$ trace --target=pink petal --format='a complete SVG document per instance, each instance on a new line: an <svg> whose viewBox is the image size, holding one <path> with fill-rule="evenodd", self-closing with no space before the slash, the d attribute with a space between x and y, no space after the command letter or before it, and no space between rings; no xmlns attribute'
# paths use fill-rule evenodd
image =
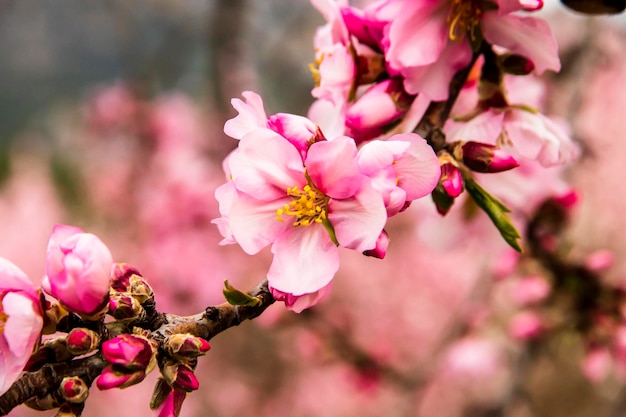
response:
<svg viewBox="0 0 626 417"><path fill-rule="evenodd" d="M468 42L465 40L461 42L449 41L443 50L438 60L431 64L422 66L407 67L401 70L405 78L404 86L407 92L411 94L423 94L433 101L439 101L447 99L449 92L449 85L455 73L465 67L470 63L472 54L471 48Z"/></svg>
<svg viewBox="0 0 626 417"><path fill-rule="evenodd" d="M389 27L388 39L389 47L386 53L386 57L392 68L401 71L406 68L432 64L439 60L447 42L448 34L448 28L446 22L446 14L444 10L437 10L437 5L433 5L422 2L421 6L416 2L401 10L393 20Z"/></svg>
<svg viewBox="0 0 626 417"><path fill-rule="evenodd" d="M238 191L246 193L259 200L271 201L285 196L287 188L306 184L302 159L299 152L293 145L280 135L268 129L260 129L244 136L240 141L238 151L231 156L229 162L232 178Z"/></svg>
<svg viewBox="0 0 626 417"><path fill-rule="evenodd" d="M353 198L338 200L331 199L329 203L329 212L328 217L334 228L337 239L341 246L361 252L375 248L377 240L387 220L387 214L382 195L374 189L368 181L363 181L361 188Z"/></svg>
<svg viewBox="0 0 626 417"><path fill-rule="evenodd" d="M10 292L6 294L2 300L2 307L8 318L4 328L3 335L5 337L12 354L21 359L20 368L24 366L32 351L42 329L43 320L41 316L38 312L33 300L19 293Z"/></svg>
<svg viewBox="0 0 626 417"><path fill-rule="evenodd" d="M544 20L531 17L522 17L514 15L499 15L497 11L485 12L481 20L481 25L485 39L496 45L502 46L533 61L536 73L540 74L549 69L555 71L560 71L560 60L558 54L558 46L549 26Z"/></svg>
<svg viewBox="0 0 626 417"><path fill-rule="evenodd" d="M502 131L505 111L495 111L491 109L482 113L466 122L457 122L450 120L445 125L446 138L451 142L460 140L465 141L474 141L488 144L495 145L498 138Z"/></svg>
<svg viewBox="0 0 626 417"><path fill-rule="evenodd" d="M408 133L391 137L389 141L400 141L410 143L410 148L396 160L395 170L399 187L406 191L406 198L408 202L430 194L437 184L441 173L439 161L432 148L426 141L416 134Z"/></svg>
<svg viewBox="0 0 626 417"><path fill-rule="evenodd" d="M224 127L224 131L227 135L236 139L240 139L247 134L260 127L265 127L267 122L267 118L261 97L256 93L249 91L244 91L242 94L246 100L246 102L236 98L231 100L232 105L239 113L236 117L227 121Z"/></svg>
<svg viewBox="0 0 626 417"><path fill-rule="evenodd" d="M289 228L293 227L288 218L283 222L276 220L277 215L276 210L294 200L289 197L271 201L264 201L256 199L240 192L233 203L229 215L229 223L232 234L235 239L245 252L252 255L257 253L263 248L274 241Z"/></svg>
<svg viewBox="0 0 626 417"><path fill-rule="evenodd" d="M397 158L405 152L411 144L407 141L395 141L390 139L386 141L376 140L372 141L362 146L358 153L358 165L360 169L364 174L369 176L380 170L393 165Z"/></svg>
<svg viewBox="0 0 626 417"><path fill-rule="evenodd" d="M37 296L35 288L26 274L19 268L11 262L4 258L0 258L0 294L9 291L22 291L27 294L33 299L37 299Z"/></svg>
<svg viewBox="0 0 626 417"><path fill-rule="evenodd" d="M356 145L353 139L343 136L330 141L318 142L312 145L309 149L305 163L307 171L314 184L324 193L333 198L346 198L352 196L357 191L362 175L359 170L356 157L357 153Z"/></svg>
<svg viewBox="0 0 626 417"><path fill-rule="evenodd" d="M316 223L306 227L294 227L275 241L271 248L274 258L267 275L270 286L280 291L298 296L313 293L328 285L339 268L339 258L338 249L330 239L328 233L322 225Z"/></svg>

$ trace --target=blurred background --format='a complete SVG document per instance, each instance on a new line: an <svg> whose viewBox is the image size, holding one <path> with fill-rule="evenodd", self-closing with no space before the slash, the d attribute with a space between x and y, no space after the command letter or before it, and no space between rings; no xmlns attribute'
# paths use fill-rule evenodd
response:
<svg viewBox="0 0 626 417"><path fill-rule="evenodd" d="M382 416L386 417L499 416L626 416L626 329L622 299L626 280L626 227L623 176L626 148L623 120L626 103L626 39L623 16L591 18L573 13L551 0L544 12L560 43L563 71L541 79L546 112L567 121L584 152L580 160L569 168L537 174L538 183L557 176L561 190L573 187L579 199L562 213L565 225L552 233L561 260L569 267L561 276L533 257L513 255L483 217L467 223L437 217L428 198L390 221L391 246L385 261L345 252L330 298L298 316L275 304L259 318L216 337L197 371L201 389L189 396L180 415L190 416ZM252 258L234 246L219 246L221 237L211 220L219 216L213 190L225 181L221 161L237 144L222 132L224 122L235 115L229 100L247 89L262 94L268 114L280 112L307 114L313 81L307 64L314 60L312 37L324 18L306 1L189 0L81 1L0 0L0 255L12 260L38 282L43 273L47 240L54 223L69 223L99 235L119 262L128 262L139 269L155 288L159 310L188 315L224 300L220 292L225 278L238 288L248 288L263 280L272 257L268 250ZM148 406L156 372L143 383L122 391L92 391L84 415L98 417L131 413L136 416L153 415ZM543 221L542 201L525 201L513 208L530 241L532 220ZM48 415L19 407L14 416ZM535 182L529 191L542 194Z"/></svg>

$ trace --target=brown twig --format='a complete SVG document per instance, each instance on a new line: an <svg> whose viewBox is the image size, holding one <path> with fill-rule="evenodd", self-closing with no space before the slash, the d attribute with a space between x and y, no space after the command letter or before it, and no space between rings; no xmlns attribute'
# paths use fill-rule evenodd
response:
<svg viewBox="0 0 626 417"><path fill-rule="evenodd" d="M267 281L263 281L248 294L260 300L259 306L236 306L226 303L209 307L204 312L191 316L179 316L172 314L154 313L150 338L161 344L167 336L180 333L188 333L208 340L227 329L238 325L245 320L250 320L259 316L270 305L275 301L269 290ZM0 398L0 416L5 416L15 407L34 397L43 397L57 388L65 376L79 376L90 386L107 364L99 352L89 357L65 362L44 365L41 369L34 372L27 372L6 391Z"/></svg>

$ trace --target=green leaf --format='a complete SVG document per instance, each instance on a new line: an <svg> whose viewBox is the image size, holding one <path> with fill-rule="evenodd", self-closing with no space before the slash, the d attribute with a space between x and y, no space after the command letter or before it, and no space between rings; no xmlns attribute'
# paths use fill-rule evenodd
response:
<svg viewBox="0 0 626 417"><path fill-rule="evenodd" d="M233 287L229 284L228 280L224 280L225 289L222 291L228 303L232 305L249 306L258 306L261 304L261 300L239 290Z"/></svg>
<svg viewBox="0 0 626 417"><path fill-rule="evenodd" d="M524 252L518 241L521 237L520 233L511 222L511 220L506 213L510 213L510 209L480 186L474 179L468 176L464 175L464 184L467 191L471 196L476 204L488 215L504 239L509 245L519 252Z"/></svg>

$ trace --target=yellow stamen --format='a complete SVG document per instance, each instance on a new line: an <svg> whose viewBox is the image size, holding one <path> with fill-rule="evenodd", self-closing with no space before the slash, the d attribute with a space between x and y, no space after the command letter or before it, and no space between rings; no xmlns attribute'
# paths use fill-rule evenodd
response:
<svg viewBox="0 0 626 417"><path fill-rule="evenodd" d="M2 305L2 299L3 297L1 293L0 296L0 334L2 334L4 330L4 328L9 316L4 312Z"/></svg>
<svg viewBox="0 0 626 417"><path fill-rule="evenodd" d="M452 2L450 10L447 18L447 22L449 25L449 38L454 41L461 42L467 33L468 33L472 40L476 40L476 31L480 23L480 16L482 12L481 8L476 4L476 0L451 0Z"/></svg>
<svg viewBox="0 0 626 417"><path fill-rule="evenodd" d="M293 201L276 210L276 220L280 221L284 221L284 216L293 216L296 218L292 226L301 226L305 227L315 223L321 223L327 217L327 206L329 198L313 186L307 184L301 189L297 186L286 188L287 195L293 198Z"/></svg>

